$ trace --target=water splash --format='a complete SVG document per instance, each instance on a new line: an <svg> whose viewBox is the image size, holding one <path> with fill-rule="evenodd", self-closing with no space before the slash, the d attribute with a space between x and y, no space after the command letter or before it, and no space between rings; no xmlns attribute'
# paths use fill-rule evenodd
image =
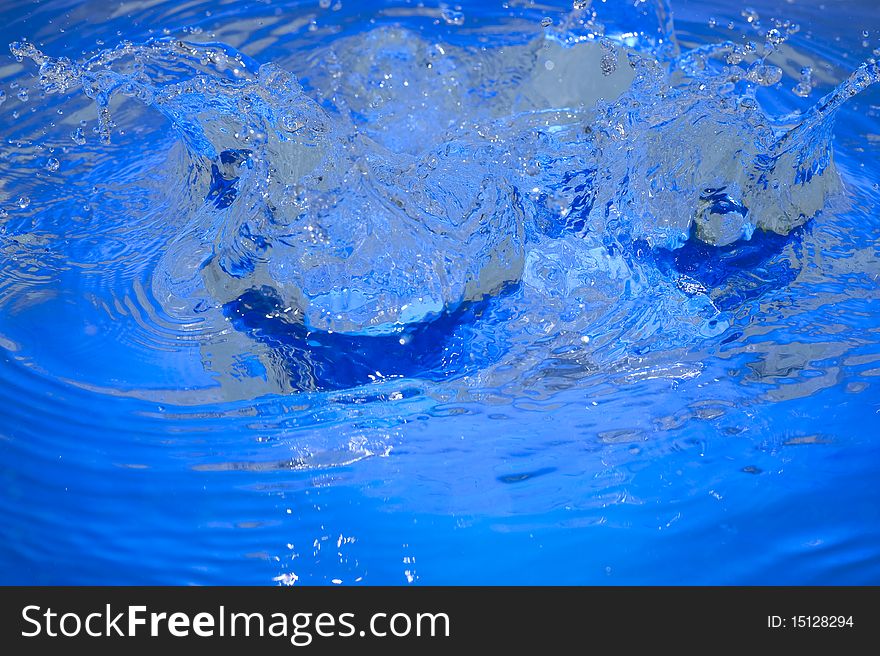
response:
<svg viewBox="0 0 880 656"><path fill-rule="evenodd" d="M52 0L39 5L52 22L9 22L32 34L42 53L19 44L28 63L4 67L0 192L0 331L3 463L11 492L0 497L11 577L135 583L287 582L530 582L744 582L863 581L877 576L877 536L866 491L876 479L877 281L877 94L847 101L877 77L870 68L807 111L859 55L843 50L856 15L794 7L806 28L790 40L763 7L741 35L726 21L741 10L700 4L720 17L708 33L703 15L685 15L678 34L658 18L669 6L651 2L564 2L571 15L525 0L466 4L466 16L444 15L438 3L291 3L280 12L264 3L157 2L124 11L85 1L72 13ZM260 62L220 45L141 41L161 21L196 21L183 38L229 40ZM465 217L470 206L492 210L491 201L504 204L510 223ZM118 31L136 41L83 58L78 54ZM421 296L443 304L380 315ZM793 91L805 66L814 68L806 95ZM476 256L501 252L505 273ZM467 289L467 273L485 270L487 279ZM97 509L85 524L71 520L84 506ZM716 34L732 42L696 48ZM93 11L116 17L83 23Z"/></svg>
<svg viewBox="0 0 880 656"><path fill-rule="evenodd" d="M334 43L328 65L309 79L309 91L292 75L272 64L260 65L228 46L159 39L140 45L125 43L80 61L49 57L28 42L13 43L12 54L39 65L39 85L47 94L83 93L96 104L100 141L110 144L119 98L133 98L167 117L185 147L187 178L164 183L187 186L189 201L176 209L183 218L153 277L154 294L170 307L228 306L255 292L271 302L278 322L319 332L363 336L397 335L521 284L553 296L536 263L562 257L588 278L613 279L612 270L623 271L631 291L662 277L636 255L639 248L676 249L694 239L719 247L750 239L756 230L785 234L819 214L840 187L829 145L835 112L845 100L878 80L877 65L866 64L793 125L782 125L761 108L754 87L777 84L782 72L765 60L796 28L784 23L765 31L765 52L726 43L679 53L667 4L639 8L638 19L656 21L655 26L620 35L602 25L582 2L567 20L539 37L480 51L427 41L405 29L384 27ZM87 143L80 126L69 135L76 145ZM457 25L463 19L446 7L444 19ZM758 29L758 15L747 11L746 20Z"/></svg>

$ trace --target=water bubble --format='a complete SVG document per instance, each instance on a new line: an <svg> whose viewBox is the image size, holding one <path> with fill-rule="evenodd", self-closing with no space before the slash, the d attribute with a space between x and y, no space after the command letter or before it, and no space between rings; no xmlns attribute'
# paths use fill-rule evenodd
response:
<svg viewBox="0 0 880 656"><path fill-rule="evenodd" d="M590 4L590 0L573 0L573 10L582 10L587 8Z"/></svg>
<svg viewBox="0 0 880 656"><path fill-rule="evenodd" d="M320 8L325 9L326 9L330 8L331 4L331 0L319 0L319 4Z"/></svg>
<svg viewBox="0 0 880 656"><path fill-rule="evenodd" d="M47 161L46 165L46 169L50 171L50 172L54 172L58 170L60 166L60 161L54 157L50 157Z"/></svg>
<svg viewBox="0 0 880 656"><path fill-rule="evenodd" d="M27 102L29 98L28 90L25 88L23 88L18 92L17 97L21 102Z"/></svg>
<svg viewBox="0 0 880 656"><path fill-rule="evenodd" d="M459 10L460 8L454 9L445 4L440 6L441 12L441 16L447 24L459 26L464 24L465 20L465 16L463 12Z"/></svg>
<svg viewBox="0 0 880 656"><path fill-rule="evenodd" d="M6 100L6 93L4 90L0 90L0 105L2 105Z"/></svg>
<svg viewBox="0 0 880 656"><path fill-rule="evenodd" d="M30 201L29 197L25 196L23 196L18 199L17 204L20 209L25 209L29 206L31 201Z"/></svg>
<svg viewBox="0 0 880 656"><path fill-rule="evenodd" d="M717 19L711 16L708 20L708 26L711 28L715 28L717 25Z"/></svg>
<svg viewBox="0 0 880 656"><path fill-rule="evenodd" d="M85 135L83 130L80 126L70 133L70 138L78 145L85 145L86 141Z"/></svg>
<svg viewBox="0 0 880 656"><path fill-rule="evenodd" d="M550 27L553 23L553 19L549 17L545 17L541 19L541 26L545 28Z"/></svg>

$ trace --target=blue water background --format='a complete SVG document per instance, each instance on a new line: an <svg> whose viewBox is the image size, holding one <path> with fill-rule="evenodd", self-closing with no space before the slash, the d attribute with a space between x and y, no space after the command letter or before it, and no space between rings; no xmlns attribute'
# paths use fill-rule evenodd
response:
<svg viewBox="0 0 880 656"><path fill-rule="evenodd" d="M658 267L680 267L708 286L730 284L733 292L720 296L731 322L721 335L678 347L661 360L631 356L609 368L581 366L535 344L544 368L494 389L444 387L419 376L327 391L218 398L208 404L194 391L210 386L198 351L142 327L162 324L160 311L134 287L114 291L114 279L102 282L104 305L64 291L65 275L6 300L0 315L0 582L6 584L851 584L880 583L880 387L880 302L877 261L880 164L880 89L874 88L847 103L836 120L834 154L846 188L846 203L785 237L755 239L734 259L693 247L658 256ZM96 2L3 3L0 44L27 38L53 54L73 56L124 40L199 27L261 62L275 61L294 70L315 43L334 38L324 25L413 20L426 35L447 38L457 27L388 10L411 4L343 1L339 12L310 3L128 3L124 9ZM826 64L809 99L763 88L758 97L780 113L806 108L841 81L880 44L880 20L873 2L751 3L760 14L799 21L793 45ZM744 20L729 3L675 2L676 33L684 46L723 39L727 20ZM569 2L503 9L500 3L466 3L465 42L511 15L540 29L540 18L561 16ZM8 80L25 75L2 55L0 77L8 88L4 117L16 108ZM6 287L41 274L39 261L15 275L5 264ZM134 248L121 233L118 243L103 243L105 262ZM492 345L479 345L475 367L493 358ZM486 321L506 322L505 312L488 308ZM19 194L8 184L10 213ZM33 98L20 111L41 111Z"/></svg>

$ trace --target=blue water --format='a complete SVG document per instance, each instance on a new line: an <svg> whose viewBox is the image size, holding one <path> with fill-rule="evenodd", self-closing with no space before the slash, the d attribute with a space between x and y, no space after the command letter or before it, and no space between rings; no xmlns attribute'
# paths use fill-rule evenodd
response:
<svg viewBox="0 0 880 656"><path fill-rule="evenodd" d="M755 2L745 11L722 2L404 2L79 2L3 3L0 42L11 46L0 58L0 584L880 584L880 260L880 21L873 0Z"/></svg>

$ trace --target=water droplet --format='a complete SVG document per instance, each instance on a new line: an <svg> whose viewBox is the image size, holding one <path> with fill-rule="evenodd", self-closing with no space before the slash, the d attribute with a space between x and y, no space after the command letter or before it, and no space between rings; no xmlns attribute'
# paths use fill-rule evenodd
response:
<svg viewBox="0 0 880 656"><path fill-rule="evenodd" d="M756 10L747 7L742 10L741 15L750 24L755 26L758 22L760 17Z"/></svg>
<svg viewBox="0 0 880 656"><path fill-rule="evenodd" d="M70 133L70 135L72 140L78 145L85 145L86 141L85 135L83 130L80 126Z"/></svg>
<svg viewBox="0 0 880 656"><path fill-rule="evenodd" d="M4 90L0 90L0 105L2 105L6 100L6 93Z"/></svg>
<svg viewBox="0 0 880 656"><path fill-rule="evenodd" d="M600 62L601 73L606 76L610 75L616 71L618 60L618 55L613 43L608 38L602 38L599 42L604 52Z"/></svg>
<svg viewBox="0 0 880 656"><path fill-rule="evenodd" d="M30 204L30 200L27 196L23 196L18 199L17 204L20 209L26 209Z"/></svg>
<svg viewBox="0 0 880 656"><path fill-rule="evenodd" d="M795 94L801 97L805 97L809 96L812 90L812 75L813 69L807 65L806 67L802 68L800 77L797 85L792 89Z"/></svg>
<svg viewBox="0 0 880 656"><path fill-rule="evenodd" d="M613 74L615 72L617 63L616 57L607 54L602 57L600 64L602 74L606 76Z"/></svg>
<svg viewBox="0 0 880 656"><path fill-rule="evenodd" d="M735 45L728 54L726 59L726 63L730 65L736 65L740 63L744 60L745 54L743 50L740 46Z"/></svg>
<svg viewBox="0 0 880 656"><path fill-rule="evenodd" d="M717 25L717 19L713 17L710 17L708 21L708 26L711 28L715 28Z"/></svg>
<svg viewBox="0 0 880 656"><path fill-rule="evenodd" d="M319 4L320 8L324 9L328 9L331 5L331 0L319 0Z"/></svg>
<svg viewBox="0 0 880 656"><path fill-rule="evenodd" d="M590 0L573 0L573 10L582 10L587 8L590 4Z"/></svg>
<svg viewBox="0 0 880 656"><path fill-rule="evenodd" d="M766 64L760 61L757 61L749 67L746 77L748 80L762 86L771 86L779 82L782 77L782 69L776 66Z"/></svg>
<svg viewBox="0 0 880 656"><path fill-rule="evenodd" d="M779 30L775 28L771 28L765 36L766 41L769 46L773 48L777 47L785 41L785 37Z"/></svg>
<svg viewBox="0 0 880 656"><path fill-rule="evenodd" d="M17 97L21 102L27 102L29 98L28 90L24 88L23 88L18 92Z"/></svg>
<svg viewBox="0 0 880 656"><path fill-rule="evenodd" d="M54 157L50 157L46 164L46 169L50 171L50 172L54 172L58 170L60 166L60 161Z"/></svg>
<svg viewBox="0 0 880 656"><path fill-rule="evenodd" d="M545 17L541 19L541 26L546 28L550 26L554 23L553 22L552 18L549 17Z"/></svg>
<svg viewBox="0 0 880 656"><path fill-rule="evenodd" d="M458 9L454 9L445 4L440 6L441 12L441 16L447 24L459 26L464 24L465 20L465 14Z"/></svg>

